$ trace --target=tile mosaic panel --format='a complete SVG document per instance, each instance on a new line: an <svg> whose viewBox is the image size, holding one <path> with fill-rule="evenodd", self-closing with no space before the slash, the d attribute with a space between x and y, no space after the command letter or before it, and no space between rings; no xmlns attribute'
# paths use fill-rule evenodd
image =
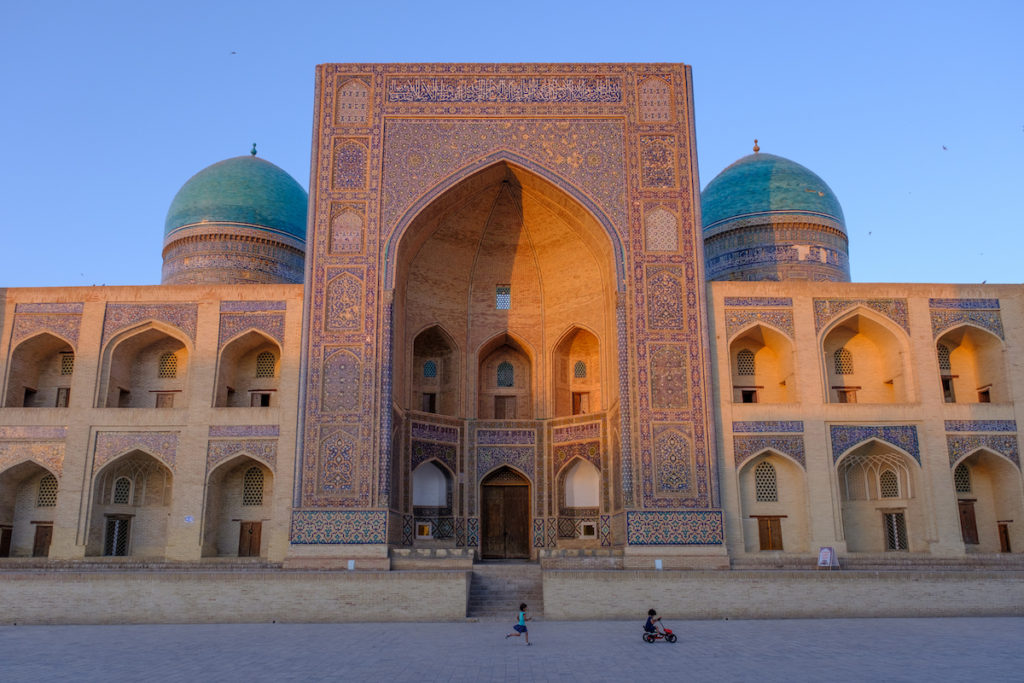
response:
<svg viewBox="0 0 1024 683"><path fill-rule="evenodd" d="M65 449L64 441L0 441L0 473L22 462L31 461L47 469L60 478L62 474Z"/></svg>
<svg viewBox="0 0 1024 683"><path fill-rule="evenodd" d="M815 299L813 301L816 333L844 313L858 306L862 306L879 313L891 320L909 333L909 325L907 300L902 298L884 299Z"/></svg>
<svg viewBox="0 0 1024 683"><path fill-rule="evenodd" d="M566 464L577 457L587 461L594 465L598 470L602 470L601 459L601 448L599 440L589 442L580 442L564 445L555 446L552 450L553 468L555 474L559 473Z"/></svg>
<svg viewBox="0 0 1024 683"><path fill-rule="evenodd" d="M225 300L220 302L220 313L244 313L267 312L284 312L287 307L287 302L282 300L274 301L231 301Z"/></svg>
<svg viewBox="0 0 1024 683"><path fill-rule="evenodd" d="M353 477L355 465L354 461L359 452L353 430L339 429L335 431L326 429L327 433L320 440L318 488L326 493L336 493L351 492L353 484Z"/></svg>
<svg viewBox="0 0 1024 683"><path fill-rule="evenodd" d="M655 429L654 446L654 453L656 488L659 493L679 494L689 492L693 487L693 459L691 439L679 429L663 426Z"/></svg>
<svg viewBox="0 0 1024 683"><path fill-rule="evenodd" d="M461 517L455 517L455 529L456 547L465 547L467 544L466 520Z"/></svg>
<svg viewBox="0 0 1024 683"><path fill-rule="evenodd" d="M641 174L641 185L646 188L673 188L677 186L676 173L676 144L675 137L670 135L644 135L639 139Z"/></svg>
<svg viewBox="0 0 1024 683"><path fill-rule="evenodd" d="M390 103L518 103L577 103L582 102L605 103L619 103L624 97L621 77L556 76L544 77L491 76L475 75L471 76L391 76L386 81L386 101Z"/></svg>
<svg viewBox="0 0 1024 683"><path fill-rule="evenodd" d="M830 425L830 432L833 462L835 463L839 458L852 448L870 439L877 439L899 448L908 453L921 465L921 460L916 426L910 425Z"/></svg>
<svg viewBox="0 0 1024 683"><path fill-rule="evenodd" d="M683 300L682 269L677 266L647 266L648 328L653 329L679 329L684 327L683 318Z"/></svg>
<svg viewBox="0 0 1024 683"><path fill-rule="evenodd" d="M945 420L945 430L952 432L1016 432L1017 429L1015 420Z"/></svg>
<svg viewBox="0 0 1024 683"><path fill-rule="evenodd" d="M626 538L628 545L721 545L724 541L724 528L722 512L717 510L647 511L630 510L626 514Z"/></svg>
<svg viewBox="0 0 1024 683"><path fill-rule="evenodd" d="M387 510L293 510L290 539L292 544L382 544L387 542Z"/></svg>
<svg viewBox="0 0 1024 683"><path fill-rule="evenodd" d="M444 464L452 474L457 473L456 460L456 445L431 442L413 439L411 447L411 469L415 470L419 465L431 459L435 459Z"/></svg>
<svg viewBox="0 0 1024 683"><path fill-rule="evenodd" d="M523 473L532 481L534 480L534 469L535 451L532 446L477 446L477 465L478 483L491 471L502 465L511 465Z"/></svg>
<svg viewBox="0 0 1024 683"><path fill-rule="evenodd" d="M337 254L352 253L359 253L363 252L364 218L362 214L349 208L342 210L331 220L330 245L330 251Z"/></svg>
<svg viewBox="0 0 1024 683"><path fill-rule="evenodd" d="M984 434L956 435L948 434L946 438L949 457L950 467L954 467L964 457L971 454L980 449L987 449L1003 455L1014 463L1019 469L1020 465L1018 446L1018 440L1016 434Z"/></svg>
<svg viewBox="0 0 1024 683"><path fill-rule="evenodd" d="M558 520L554 517L548 517L546 527L547 543L547 547L552 548L557 547L557 537L558 539L557 524Z"/></svg>
<svg viewBox="0 0 1024 683"><path fill-rule="evenodd" d="M402 515L402 533L401 544L405 546L409 546L413 545L414 539L414 517L411 515Z"/></svg>
<svg viewBox="0 0 1024 683"><path fill-rule="evenodd" d="M102 343L103 347L116 334L126 329L150 320L158 321L179 328L194 344L195 340L198 309L197 304L168 303L150 304L118 303L107 303L104 321Z"/></svg>
<svg viewBox="0 0 1024 683"><path fill-rule="evenodd" d="M679 231L678 218L670 211L657 205L646 212L645 220L646 242L646 250L651 251L662 251L673 252L679 249Z"/></svg>
<svg viewBox="0 0 1024 683"><path fill-rule="evenodd" d="M280 430L278 425L229 425L227 426L210 426L208 432L209 438L244 438L275 437L279 436Z"/></svg>
<svg viewBox="0 0 1024 683"><path fill-rule="evenodd" d="M206 470L208 474L220 464L238 455L247 455L262 462L269 467L272 472L276 471L277 439L216 439L208 442Z"/></svg>
<svg viewBox="0 0 1024 683"><path fill-rule="evenodd" d="M222 349L231 340L243 332L253 329L263 333L275 340L280 344L284 345L285 317L283 313L271 313L259 312L257 313L237 313L221 314L219 324L219 331L218 348Z"/></svg>
<svg viewBox="0 0 1024 683"><path fill-rule="evenodd" d="M361 318L363 295L363 285L359 270L353 269L342 271L334 269L329 269L326 296L325 327L331 331L354 331L362 328L362 322Z"/></svg>
<svg viewBox="0 0 1024 683"><path fill-rule="evenodd" d="M43 302L39 303L17 303L15 306L15 313L32 314L63 314L82 315L84 308L84 303L78 302Z"/></svg>
<svg viewBox="0 0 1024 683"><path fill-rule="evenodd" d="M360 378L361 364L359 358L349 350L344 348L334 349L325 349L326 356L323 365L323 383L321 405L324 413L352 413L360 408Z"/></svg>
<svg viewBox="0 0 1024 683"><path fill-rule="evenodd" d="M646 77L639 81L637 86L639 118L643 123L666 123L671 121L674 106L671 83L672 76L659 74Z"/></svg>
<svg viewBox="0 0 1024 683"><path fill-rule="evenodd" d="M533 538L532 542L534 548L541 548L545 547L545 518L533 518Z"/></svg>
<svg viewBox="0 0 1024 683"><path fill-rule="evenodd" d="M93 463L93 473L99 471L102 467L116 458L132 450L140 450L158 459L174 473L179 432L175 431L147 432L137 431L100 431L95 434L95 447Z"/></svg>
<svg viewBox="0 0 1024 683"><path fill-rule="evenodd" d="M999 299L982 298L929 298L929 308L948 309L975 310L996 310L1000 309L1000 303Z"/></svg>
<svg viewBox="0 0 1024 683"><path fill-rule="evenodd" d="M480 543L480 519L477 517L471 517L466 520L466 530L467 538L466 545L469 547L479 547Z"/></svg>
<svg viewBox="0 0 1024 683"><path fill-rule="evenodd" d="M732 424L732 429L734 433L778 433L803 432L804 427L802 421L734 421Z"/></svg>
<svg viewBox="0 0 1024 683"><path fill-rule="evenodd" d="M44 440L65 440L67 428L62 426L0 426L0 440L35 440L39 441Z"/></svg>
<svg viewBox="0 0 1024 683"><path fill-rule="evenodd" d="M725 312L726 332L726 337L731 340L736 334L753 324L760 323L772 327L792 339L795 337L793 315L792 310L752 309L730 309Z"/></svg>
<svg viewBox="0 0 1024 683"><path fill-rule="evenodd" d="M598 529L599 540L602 547L612 546L612 532L610 519L610 515L600 515Z"/></svg>
<svg viewBox="0 0 1024 683"><path fill-rule="evenodd" d="M413 438L426 439L447 443L458 443L460 430L456 427L420 422L412 422L411 429L411 435Z"/></svg>
<svg viewBox="0 0 1024 683"><path fill-rule="evenodd" d="M790 457L806 469L804 446L804 440L802 435L769 435L747 436L733 435L734 459L737 470L744 462L768 449L784 454Z"/></svg>
<svg viewBox="0 0 1024 683"><path fill-rule="evenodd" d="M481 445L502 444L516 445L521 444L534 444L536 441L536 434L535 430L529 429L504 429L500 430L492 429L478 429L476 432L476 442Z"/></svg>
<svg viewBox="0 0 1024 683"><path fill-rule="evenodd" d="M685 346L677 344L652 344L650 348L651 366L651 405L654 410L681 411L689 407L687 355Z"/></svg>
<svg viewBox="0 0 1024 683"><path fill-rule="evenodd" d="M334 141L332 189L337 190L362 190L366 188L368 169L368 157L367 140L359 138L339 138Z"/></svg>
<svg viewBox="0 0 1024 683"><path fill-rule="evenodd" d="M557 427L552 429L552 443L562 443L571 441L595 439L601 436L601 422L588 422L590 423L575 424L562 427Z"/></svg>
<svg viewBox="0 0 1024 683"><path fill-rule="evenodd" d="M724 297L724 305L727 307L792 307L792 298L786 297Z"/></svg>
<svg viewBox="0 0 1024 683"><path fill-rule="evenodd" d="M937 338L950 329L965 324L973 325L991 332L1001 339L1005 339L1000 309L999 299L929 299L931 325L933 337Z"/></svg>
<svg viewBox="0 0 1024 683"><path fill-rule="evenodd" d="M17 304L14 319L12 337L12 347L23 340L43 332L49 332L69 342L73 347L77 347L81 318L81 310L82 304ZM77 307L78 313L64 311L72 311ZM42 312L52 308L56 310L48 312ZM26 306L30 307L24 312Z"/></svg>

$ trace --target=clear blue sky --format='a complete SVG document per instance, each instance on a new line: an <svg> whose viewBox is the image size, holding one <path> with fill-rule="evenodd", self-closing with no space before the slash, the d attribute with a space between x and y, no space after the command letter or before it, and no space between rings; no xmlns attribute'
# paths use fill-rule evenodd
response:
<svg viewBox="0 0 1024 683"><path fill-rule="evenodd" d="M0 20L0 124L3 164L0 173L0 286L159 284L163 223L170 200L190 175L218 160L247 153L251 144L308 188L315 64L326 62L683 61L693 67L701 186L759 142L762 150L798 161L823 177L840 199L848 224L853 280L873 282L1024 282L1020 261L1024 245L1022 153L1024 149L1024 2L720 2L350 2L7 2Z"/></svg>

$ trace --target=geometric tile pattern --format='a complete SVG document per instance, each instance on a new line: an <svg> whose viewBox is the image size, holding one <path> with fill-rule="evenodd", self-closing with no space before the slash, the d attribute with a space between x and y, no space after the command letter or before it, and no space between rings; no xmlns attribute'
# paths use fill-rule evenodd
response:
<svg viewBox="0 0 1024 683"><path fill-rule="evenodd" d="M466 545L469 547L478 547L480 544L480 519L477 517L471 517L466 519Z"/></svg>
<svg viewBox="0 0 1024 683"><path fill-rule="evenodd" d="M937 338L944 332L953 327L965 324L971 324L989 331L1003 339L1004 333L1000 312L1000 303L998 299L934 299L929 299L931 323L933 337Z"/></svg>
<svg viewBox="0 0 1024 683"><path fill-rule="evenodd" d="M553 472L557 474L571 460L578 457L591 463L599 470L601 469L601 453L599 441L591 441L557 446L552 449L552 456Z"/></svg>
<svg viewBox="0 0 1024 683"><path fill-rule="evenodd" d="M97 432L95 440L95 448L93 466L94 473L100 469L111 460L131 450L141 450L158 459L173 472L175 468L176 452L179 432L175 431L153 432L130 431L120 432Z"/></svg>
<svg viewBox="0 0 1024 683"><path fill-rule="evenodd" d="M22 340L43 331L52 332L69 342L73 346L77 346L83 303L35 303L33 304L16 304L12 337L12 347Z"/></svg>
<svg viewBox="0 0 1024 683"><path fill-rule="evenodd" d="M819 299L815 298L813 303L815 322L815 330L820 331L824 326L843 313L859 305L884 315L909 333L909 325L907 300L899 298L885 299Z"/></svg>
<svg viewBox="0 0 1024 683"><path fill-rule="evenodd" d="M207 474L219 464L237 455L244 454L262 462L273 472L276 466L277 439L216 439L208 441L207 461L206 468Z"/></svg>
<svg viewBox="0 0 1024 683"><path fill-rule="evenodd" d="M610 519L610 515L600 515L598 529L598 533L601 546L612 546L612 533Z"/></svg>
<svg viewBox="0 0 1024 683"><path fill-rule="evenodd" d="M180 329L194 344L195 338L198 308L196 304L181 304L169 303L151 304L107 303L103 328L102 344L104 347L113 335L124 329L148 320L156 320Z"/></svg>
<svg viewBox="0 0 1024 683"><path fill-rule="evenodd" d="M798 462L801 466L806 467L803 435L767 435L747 436L733 435L733 441L735 466L739 467L744 462L754 456L766 450L773 450L788 456Z"/></svg>
<svg viewBox="0 0 1024 683"><path fill-rule="evenodd" d="M874 438L897 447L911 455L921 465L921 460L916 426L910 425L830 425L830 431L833 461L834 462L851 448L869 439Z"/></svg>
<svg viewBox="0 0 1024 683"><path fill-rule="evenodd" d="M387 518L388 514L386 510L294 510L292 514L291 535L291 542L297 544L382 544L387 542Z"/></svg>
<svg viewBox="0 0 1024 683"><path fill-rule="evenodd" d="M0 441L0 473L8 468L26 461L32 461L40 465L59 477L62 473L65 445L63 441L40 442L36 441Z"/></svg>
<svg viewBox="0 0 1024 683"><path fill-rule="evenodd" d="M733 421L731 430L735 433L798 433L803 432L803 421Z"/></svg>
<svg viewBox="0 0 1024 683"><path fill-rule="evenodd" d="M983 434L961 435L947 434L947 445L950 467L954 467L962 458L982 448L991 450L1004 456L1020 467L1017 436L1013 434Z"/></svg>
<svg viewBox="0 0 1024 683"><path fill-rule="evenodd" d="M477 450L477 480L481 481L489 472L501 465L512 465L527 476L530 480L534 480L534 461L535 451L532 446L479 446Z"/></svg>
<svg viewBox="0 0 1024 683"><path fill-rule="evenodd" d="M284 313L264 312L247 312L245 313L222 313L220 317L218 347L222 348L230 340L244 331L252 329L259 331L283 344L285 321Z"/></svg>
<svg viewBox="0 0 1024 683"><path fill-rule="evenodd" d="M228 437L243 438L266 437L275 437L279 436L279 425L238 425L218 426L214 425L209 427L208 437L213 438L223 438Z"/></svg>
<svg viewBox="0 0 1024 683"><path fill-rule="evenodd" d="M772 327L782 332L792 339L794 335L794 329L793 314L791 310L753 309L730 309L725 312L726 320L726 336L731 339L735 334L753 323L762 323Z"/></svg>
<svg viewBox="0 0 1024 683"><path fill-rule="evenodd" d="M786 297L724 297L724 306L729 307L791 307L793 303L792 298Z"/></svg>
<svg viewBox="0 0 1024 683"><path fill-rule="evenodd" d="M546 538L545 533L545 518L533 518L533 547L537 548L541 548L545 547L545 542Z"/></svg>
<svg viewBox="0 0 1024 683"><path fill-rule="evenodd" d="M724 529L722 512L717 510L647 511L627 510L626 529L628 545L721 545L724 541Z"/></svg>
<svg viewBox="0 0 1024 683"><path fill-rule="evenodd" d="M413 439L411 447L412 456L410 469L415 470L421 463L434 459L444 464L453 475L457 470L456 463L456 446L451 444L443 444Z"/></svg>
<svg viewBox="0 0 1024 683"><path fill-rule="evenodd" d="M459 428L414 421L411 425L411 437L416 438L427 439L447 443L458 443L459 439Z"/></svg>
<svg viewBox="0 0 1024 683"><path fill-rule="evenodd" d="M481 445L504 444L512 445L515 444L534 444L536 441L536 432L533 430L512 430L480 429L476 431L476 442Z"/></svg>
<svg viewBox="0 0 1024 683"><path fill-rule="evenodd" d="M945 420L945 430L949 432L1016 432L1017 429L1015 420Z"/></svg>
<svg viewBox="0 0 1024 683"><path fill-rule="evenodd" d="M558 443L599 438L601 434L601 422L588 422L590 423L577 424L561 427L557 427L552 430L551 443Z"/></svg>

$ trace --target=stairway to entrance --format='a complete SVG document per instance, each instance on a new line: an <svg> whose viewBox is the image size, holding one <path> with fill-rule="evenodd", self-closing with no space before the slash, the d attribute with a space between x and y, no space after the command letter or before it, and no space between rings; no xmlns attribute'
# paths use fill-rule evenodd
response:
<svg viewBox="0 0 1024 683"><path fill-rule="evenodd" d="M512 622L516 616L519 604L523 602L528 603L528 615L536 617L543 615L542 571L538 564L527 562L501 561L503 562L485 562L474 564L471 580L468 613L469 617L491 620L503 619Z"/></svg>

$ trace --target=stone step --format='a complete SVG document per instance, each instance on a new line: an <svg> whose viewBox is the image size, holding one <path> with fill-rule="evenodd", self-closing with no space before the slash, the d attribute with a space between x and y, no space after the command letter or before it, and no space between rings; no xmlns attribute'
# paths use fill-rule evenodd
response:
<svg viewBox="0 0 1024 683"><path fill-rule="evenodd" d="M514 617L520 603L525 601L530 607L530 614L540 616L543 612L542 572L539 565L531 563L479 563L474 565L471 580L468 610L468 616L478 618L482 617L498 619Z"/></svg>

